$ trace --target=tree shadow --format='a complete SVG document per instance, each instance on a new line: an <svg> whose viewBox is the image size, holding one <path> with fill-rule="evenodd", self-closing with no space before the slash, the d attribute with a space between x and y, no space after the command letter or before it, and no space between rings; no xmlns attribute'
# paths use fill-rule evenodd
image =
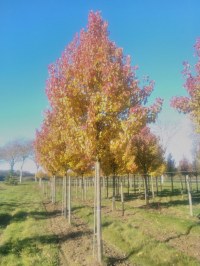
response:
<svg viewBox="0 0 200 266"><path fill-rule="evenodd" d="M127 255L123 257L122 256L118 256L112 257L114 256L108 257L106 258L107 264L107 266L114 266L119 264L120 263L124 263L128 261L131 256L139 252L143 247L144 246L141 246L137 248L128 253Z"/></svg>
<svg viewBox="0 0 200 266"><path fill-rule="evenodd" d="M28 249L29 251L29 253L33 253L38 252L40 251L38 247L37 248L37 243L46 244L54 244L58 243L58 238L54 235L45 235L41 236L36 236L38 237L20 239L12 240L8 241L2 245L0 245L0 255L5 256L6 256L12 253L12 254L19 255L23 251L21 250Z"/></svg>
<svg viewBox="0 0 200 266"><path fill-rule="evenodd" d="M11 219L12 221L12 216L10 214L6 213L1 213L0 216L0 227L4 228L9 224L10 224Z"/></svg>
<svg viewBox="0 0 200 266"><path fill-rule="evenodd" d="M5 244L0 245L0 256L6 256L10 254L13 254L19 256L22 251L28 249L29 253L33 253L40 252L39 244L57 244L60 242L64 242L70 239L74 239L79 238L85 235L91 234L91 231L87 230L88 231L83 231L71 232L66 235L59 236L53 235L45 235L32 237L28 237L23 239L11 239L11 240L4 243Z"/></svg>

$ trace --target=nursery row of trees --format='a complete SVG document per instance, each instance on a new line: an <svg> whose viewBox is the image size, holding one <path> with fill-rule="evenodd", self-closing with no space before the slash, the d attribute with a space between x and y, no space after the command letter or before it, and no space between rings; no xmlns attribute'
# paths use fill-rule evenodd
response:
<svg viewBox="0 0 200 266"><path fill-rule="evenodd" d="M49 66L49 76L46 86L46 93L51 107L45 113L45 117L41 129L36 132L35 149L37 161L50 175L55 176L59 174L64 176L65 189L69 170L73 170L77 174L84 175L95 171L95 219L94 231L97 238L98 261L101 262L102 258L101 213L101 192L100 180L102 174L106 176L139 172L143 174L147 192L147 173L157 174L164 172L164 151L159 143L159 139L149 130L149 123L155 122L157 115L161 110L163 100L158 98L153 105L147 107L147 101L154 88L154 82L148 79L144 80L141 85L136 75L136 67L132 67L130 57L123 54L123 50L117 47L115 43L109 40L107 24L101 17L99 12L90 12L87 30L82 30L65 49L60 58L53 64ZM190 91L190 98L184 100L177 98L173 100L173 105L180 110L189 112L195 122L199 123L198 116L195 110L196 98L196 90ZM190 75L190 80L196 78ZM70 177L68 177L69 186L70 188Z"/></svg>

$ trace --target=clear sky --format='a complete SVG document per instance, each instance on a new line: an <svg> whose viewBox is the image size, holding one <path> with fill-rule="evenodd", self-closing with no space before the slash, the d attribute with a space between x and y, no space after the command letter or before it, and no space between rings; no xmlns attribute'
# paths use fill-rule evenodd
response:
<svg viewBox="0 0 200 266"><path fill-rule="evenodd" d="M169 107L169 99L175 95L186 95L183 85L184 81L181 74L183 61L187 60L193 64L195 62L193 45L200 34L200 0L194 0L112 0L94 0L90 1L84 0L36 0L32 1L22 0L0 0L0 100L1 104L0 121L0 145L17 137L33 138L35 131L40 125L42 121L43 111L48 105L45 93L45 82L48 76L47 67L59 57L64 48L72 39L75 33L86 27L89 10L100 10L104 19L109 23L110 38L119 46L124 48L124 53L131 56L133 65L139 65L138 76L148 75L157 83L151 98L160 97L166 100L159 120L184 125L188 129L188 124L183 122L184 116L178 114Z"/></svg>

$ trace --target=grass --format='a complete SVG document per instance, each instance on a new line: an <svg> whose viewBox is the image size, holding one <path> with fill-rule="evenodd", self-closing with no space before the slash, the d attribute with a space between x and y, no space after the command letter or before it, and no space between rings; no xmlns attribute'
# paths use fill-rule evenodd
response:
<svg viewBox="0 0 200 266"><path fill-rule="evenodd" d="M144 200L135 197L134 191L130 189L130 195L125 193L125 216L121 217L121 204L119 200L116 201L116 212L111 212L112 198L111 200L112 188L109 189L109 199L104 199L105 191L102 191L103 198L102 203L102 218L103 238L107 243L123 252L125 256L124 260L128 260L137 265L146 265L150 266L159 265L188 265L195 266L200 265L200 260L194 255L187 252L187 246L183 249L179 248L173 241L180 241L183 239L182 247L184 247L187 236L190 236L187 245L192 245L199 240L200 232L200 225L198 216L200 213L200 192L192 191L194 217L190 217L188 203L187 194L181 194L177 188L179 184L174 183L174 191L172 194L169 187L163 187L158 196L150 200L150 204L148 208L144 205ZM10 186L0 183L0 265L12 266L19 265L59 265L58 252L57 237L48 231L48 217L41 202L42 198L37 186L31 182L16 186ZM81 200L81 194L80 187L78 198L75 197L75 188L72 189L72 206L73 212L84 220L92 229L93 225L93 188L89 187L87 193L87 200ZM57 200L61 201L61 184L57 188ZM105 261L111 261L112 258L107 257ZM200 252L197 248L196 253ZM125 188L124 192L128 192Z"/></svg>
<svg viewBox="0 0 200 266"><path fill-rule="evenodd" d="M40 194L33 183L26 183L16 186L10 186L0 183L0 265L4 266L31 265L37 265L54 266L59 265L57 241L57 237L48 231L47 220L47 216L41 201Z"/></svg>
<svg viewBox="0 0 200 266"><path fill-rule="evenodd" d="M126 197L125 208L125 217L121 217L121 205L120 201L116 201L116 211L112 213L111 208L112 200L103 198L102 203L102 214L103 236L104 241L114 246L126 254L126 259L137 265L146 265L150 266L159 265L191 265L193 266L200 265L200 261L194 256L190 255L183 251L184 249L187 250L186 245L194 244L200 234L200 225L198 217L200 210L200 194L193 191L193 205L194 217L190 217L188 203L187 194L182 195L178 190L174 190L174 194L169 190L164 188L163 195L160 191L159 197L151 199L149 207L144 206L144 200L136 199L131 195L132 199ZM92 229L93 223L92 192L89 188L87 200L81 203L80 196L78 200L73 197L74 212L87 222ZM178 240L190 234L190 243L181 243L183 249L181 249L169 242ZM196 253L200 252L197 248ZM112 195L110 190L109 195Z"/></svg>

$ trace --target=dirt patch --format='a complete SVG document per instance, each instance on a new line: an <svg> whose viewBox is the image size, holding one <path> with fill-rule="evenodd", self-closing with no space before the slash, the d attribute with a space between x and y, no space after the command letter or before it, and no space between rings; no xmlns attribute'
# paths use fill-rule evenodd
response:
<svg viewBox="0 0 200 266"><path fill-rule="evenodd" d="M60 210L60 206L55 204L54 205L48 202L44 202L44 207L48 213L54 213L54 215L49 215L50 225L50 229L58 238L60 261L60 266L98 266L97 261L93 257L93 246L92 248L93 232L89 228L87 224L78 217L74 215L72 217L72 225L69 225L67 220L58 211ZM103 247L105 259L104 265L111 266L111 265L128 266L134 266L128 260L125 254L121 253L112 246L109 245L105 242L103 242Z"/></svg>

